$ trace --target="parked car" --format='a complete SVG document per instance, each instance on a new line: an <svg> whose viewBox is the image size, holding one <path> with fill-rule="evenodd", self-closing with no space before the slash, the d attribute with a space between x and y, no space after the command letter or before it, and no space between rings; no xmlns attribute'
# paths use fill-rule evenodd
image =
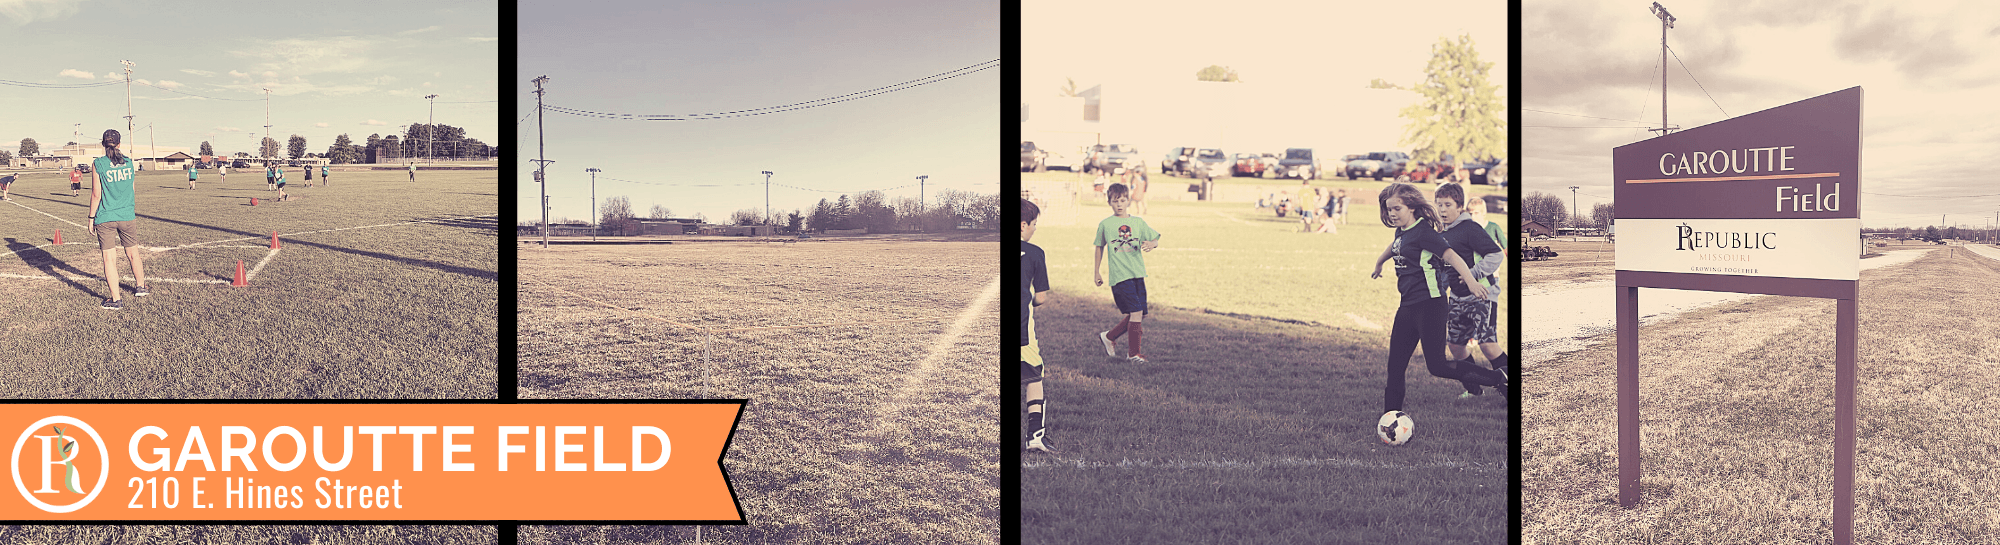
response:
<svg viewBox="0 0 2000 545"><path fill-rule="evenodd" d="M1047 168L1046 160L1048 155L1046 151L1040 149L1031 141L1022 141L1021 146L1021 162L1020 166L1022 171L1037 172L1045 172Z"/></svg>
<svg viewBox="0 0 2000 545"><path fill-rule="evenodd" d="M1506 159L1502 159L1487 171L1487 180L1491 183L1503 187L1508 186L1509 167Z"/></svg>
<svg viewBox="0 0 2000 545"><path fill-rule="evenodd" d="M1232 171L1232 176L1261 176L1266 167L1260 154L1239 153L1234 155L1234 164Z"/></svg>
<svg viewBox="0 0 2000 545"><path fill-rule="evenodd" d="M1385 177L1393 177L1401 175L1410 161L1408 154L1400 151L1391 151L1387 152L1371 152L1356 160L1348 162L1345 167L1344 175L1350 180L1362 177L1370 177L1378 181Z"/></svg>
<svg viewBox="0 0 2000 545"><path fill-rule="evenodd" d="M1090 147L1090 155L1086 163L1086 172L1095 171L1109 173L1115 173L1120 168L1144 168L1143 159L1139 158L1137 149L1126 145L1118 144L1100 145Z"/></svg>
<svg viewBox="0 0 2000 545"><path fill-rule="evenodd" d="M1288 148L1283 157L1279 160L1277 177L1281 179L1287 178L1314 179L1320 170L1320 166L1311 149L1307 148Z"/></svg>
<svg viewBox="0 0 2000 545"><path fill-rule="evenodd" d="M1193 171L1194 177L1228 177L1234 165L1229 156L1219 149L1206 148L1196 150L1193 160L1189 167Z"/></svg>
<svg viewBox="0 0 2000 545"><path fill-rule="evenodd" d="M1500 159L1489 157L1488 158L1469 161L1464 165L1468 175L1469 184L1486 185L1491 184L1489 171L1501 163Z"/></svg>
<svg viewBox="0 0 2000 545"><path fill-rule="evenodd" d="M1189 147L1176 147L1169 150L1164 157L1160 165L1160 173L1165 174L1173 174L1186 175L1188 162L1192 161L1195 148Z"/></svg>

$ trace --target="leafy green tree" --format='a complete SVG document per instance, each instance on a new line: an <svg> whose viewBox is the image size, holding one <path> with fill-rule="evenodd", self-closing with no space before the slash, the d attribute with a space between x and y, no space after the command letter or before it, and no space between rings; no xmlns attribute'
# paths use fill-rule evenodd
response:
<svg viewBox="0 0 2000 545"><path fill-rule="evenodd" d="M1939 240L1939 230L1934 226L1927 226L1925 232L1925 238L1928 240Z"/></svg>
<svg viewBox="0 0 2000 545"><path fill-rule="evenodd" d="M1433 47L1433 57L1425 67L1425 79L1412 90L1423 96L1422 102L1405 108L1400 115L1410 120L1401 143L1415 147L1413 158L1419 161L1433 161L1448 153L1459 159L1501 155L1506 149L1505 122L1502 117L1505 105L1498 95L1498 86L1488 81L1488 73L1494 63L1481 62L1470 35L1461 35L1457 41L1442 37Z"/></svg>
<svg viewBox="0 0 2000 545"><path fill-rule="evenodd" d="M199 152L202 155L206 155L210 156L214 155L213 149L211 143L207 141L204 141L200 143Z"/></svg>
<svg viewBox="0 0 2000 545"><path fill-rule="evenodd" d="M267 158L273 158L278 157L279 153L278 143L273 139L267 136L262 141L260 147L260 157Z"/></svg>
<svg viewBox="0 0 2000 545"><path fill-rule="evenodd" d="M330 159L332 163L341 164L350 164L359 162L362 151L354 144L347 134L343 133L337 136L334 143L328 150L325 156Z"/></svg>
<svg viewBox="0 0 2000 545"><path fill-rule="evenodd" d="M1403 86L1389 82L1380 78L1375 78L1370 83L1368 88L1375 89L1402 89L1407 90Z"/></svg>
<svg viewBox="0 0 2000 545"><path fill-rule="evenodd" d="M11 166L13 161L13 157L12 153L0 149L0 166Z"/></svg>
<svg viewBox="0 0 2000 545"><path fill-rule="evenodd" d="M287 147L290 159L299 159L304 155L307 144L305 138L295 134L290 136Z"/></svg>
<svg viewBox="0 0 2000 545"><path fill-rule="evenodd" d="M24 138L20 143L19 150L19 154L24 157L39 155L39 149L38 144L33 138Z"/></svg>
<svg viewBox="0 0 2000 545"><path fill-rule="evenodd" d="M1218 65L1212 65L1197 71L1197 81L1232 82L1238 82L1239 78L1237 72L1230 68Z"/></svg>

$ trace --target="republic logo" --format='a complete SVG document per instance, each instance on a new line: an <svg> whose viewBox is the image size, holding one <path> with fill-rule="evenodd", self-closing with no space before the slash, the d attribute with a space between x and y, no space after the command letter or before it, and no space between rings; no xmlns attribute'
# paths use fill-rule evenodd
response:
<svg viewBox="0 0 2000 545"><path fill-rule="evenodd" d="M66 416L51 416L36 422L21 433L14 444L10 464L13 483L24 499L44 511L52 513L69 513L85 507L103 491L110 466L109 452L98 433L79 419ZM87 473L77 469L78 465L89 466L94 457L98 476L93 480L86 480ZM24 461L29 467L27 473L39 476L39 486L31 489L23 471ZM86 433L90 441L82 441Z"/></svg>

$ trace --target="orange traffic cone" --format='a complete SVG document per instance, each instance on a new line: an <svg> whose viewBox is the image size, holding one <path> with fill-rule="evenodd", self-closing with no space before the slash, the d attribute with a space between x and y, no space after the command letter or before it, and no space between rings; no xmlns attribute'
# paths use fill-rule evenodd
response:
<svg viewBox="0 0 2000 545"><path fill-rule="evenodd" d="M236 270L235 276L231 286L236 286L240 287L249 285L247 283L243 261L239 260Z"/></svg>
<svg viewBox="0 0 2000 545"><path fill-rule="evenodd" d="M280 244L278 234L274 231L272 234L270 249L276 250L280 248Z"/></svg>
<svg viewBox="0 0 2000 545"><path fill-rule="evenodd" d="M254 197L253 196L250 200L250 205L253 206L257 206L258 204L258 199Z"/></svg>
<svg viewBox="0 0 2000 545"><path fill-rule="evenodd" d="M58 245L63 244L62 238L60 230L56 230L55 232L53 244Z"/></svg>

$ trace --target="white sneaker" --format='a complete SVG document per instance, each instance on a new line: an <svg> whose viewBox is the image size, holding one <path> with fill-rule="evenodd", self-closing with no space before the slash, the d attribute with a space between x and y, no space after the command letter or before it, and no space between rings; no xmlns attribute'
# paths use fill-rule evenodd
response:
<svg viewBox="0 0 2000 545"><path fill-rule="evenodd" d="M1050 445L1045 436L1045 429L1040 430L1036 430L1026 446L1028 450L1054 454L1055 450Z"/></svg>
<svg viewBox="0 0 2000 545"><path fill-rule="evenodd" d="M1102 342L1108 357L1116 357L1117 354L1114 342L1108 338L1108 331L1099 333L1101 343Z"/></svg>
<svg viewBox="0 0 2000 545"><path fill-rule="evenodd" d="M1149 361L1140 356L1135 355L1127 358L1128 363L1140 364L1144 364L1149 363Z"/></svg>

